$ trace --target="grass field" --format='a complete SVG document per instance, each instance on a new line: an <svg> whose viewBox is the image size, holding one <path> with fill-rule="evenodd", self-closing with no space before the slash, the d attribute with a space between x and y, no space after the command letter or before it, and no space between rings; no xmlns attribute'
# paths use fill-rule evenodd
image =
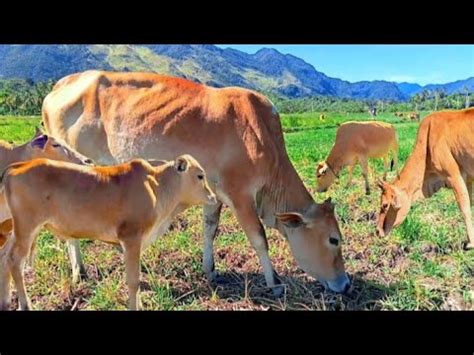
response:
<svg viewBox="0 0 474 355"><path fill-rule="evenodd" d="M324 291L322 286L298 269L285 240L276 231L267 229L272 261L286 286L285 296L276 300L266 288L257 257L229 209L224 208L219 233L215 244L216 268L227 282L212 289L206 281L201 265L202 255L201 208L194 208L184 213L174 222L170 231L146 251L142 259L142 302L145 309L174 310L232 309L323 310L407 310L474 309L474 251L464 252L461 246L466 237L465 227L451 190L442 190L430 199L415 203L405 222L388 237L380 238L375 235L375 220L379 205L380 192L375 185L375 176L371 175L372 195L365 196L359 167L355 168L353 185L346 189L347 173L343 171L339 181L325 194L315 194L314 164L326 157L333 144L338 123L348 120L369 119L368 114L352 114L330 113L324 122L319 121L319 113L282 115L287 150L294 165L318 203L331 196L336 203L336 209L344 239L343 252L347 269L354 279L354 286L350 295L339 295ZM38 250L34 270L26 269L27 286L34 308L48 310L93 309L126 309L127 292L124 280L123 256L115 249L103 243L86 241L81 242L88 278L77 285L71 285L70 267L65 244L58 241L44 231L38 241ZM1 117L0 122L0 138L17 143L24 142L32 136L40 118ZM377 118L396 124L400 140L400 169L414 145L418 123L405 122L390 114L382 114ZM382 161L371 161L377 176L381 176ZM393 179L396 173L390 173L389 180Z"/></svg>

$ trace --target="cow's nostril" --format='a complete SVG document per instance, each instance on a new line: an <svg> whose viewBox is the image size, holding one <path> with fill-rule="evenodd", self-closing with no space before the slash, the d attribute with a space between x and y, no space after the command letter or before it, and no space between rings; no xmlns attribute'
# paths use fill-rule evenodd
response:
<svg viewBox="0 0 474 355"><path fill-rule="evenodd" d="M84 162L84 163L89 165L93 165L94 161L93 163L93 160L89 159L85 159Z"/></svg>

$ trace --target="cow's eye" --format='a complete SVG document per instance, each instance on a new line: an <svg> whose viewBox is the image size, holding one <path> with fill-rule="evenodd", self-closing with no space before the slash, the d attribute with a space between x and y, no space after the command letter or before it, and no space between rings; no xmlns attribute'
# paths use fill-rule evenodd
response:
<svg viewBox="0 0 474 355"><path fill-rule="evenodd" d="M329 241L332 245L337 246L338 246L339 242L340 241L336 238L329 238Z"/></svg>
<svg viewBox="0 0 474 355"><path fill-rule="evenodd" d="M56 148L60 147L60 144L53 143L52 145L55 149Z"/></svg>
<svg viewBox="0 0 474 355"><path fill-rule="evenodd" d="M204 179L204 175L200 174L197 176L199 180L203 180Z"/></svg>

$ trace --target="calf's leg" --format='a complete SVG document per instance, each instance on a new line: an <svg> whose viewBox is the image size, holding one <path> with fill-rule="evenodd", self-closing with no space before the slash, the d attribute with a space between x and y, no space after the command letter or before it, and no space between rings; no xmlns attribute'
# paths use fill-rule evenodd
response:
<svg viewBox="0 0 474 355"><path fill-rule="evenodd" d="M128 287L129 295L129 310L139 310L141 307L141 303L139 297L140 269L140 264L141 246L139 242L135 241L126 241L121 244L124 250L125 261L126 275L126 282Z"/></svg>
<svg viewBox="0 0 474 355"><path fill-rule="evenodd" d="M8 254L8 260L9 266L17 291L19 303L19 310L28 310L32 309L30 301L28 297L24 282L24 269L25 263L37 234L37 230L36 226L33 226L18 220L14 221L13 242Z"/></svg>

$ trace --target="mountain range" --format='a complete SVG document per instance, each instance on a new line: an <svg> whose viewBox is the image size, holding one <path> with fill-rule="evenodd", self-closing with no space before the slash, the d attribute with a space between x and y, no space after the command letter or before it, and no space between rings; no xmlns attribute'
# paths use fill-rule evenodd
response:
<svg viewBox="0 0 474 355"><path fill-rule="evenodd" d="M397 83L379 80L375 81L363 81L351 83L337 78L332 78L317 70L310 64L301 59L290 54L283 54L273 48L264 48L252 55L235 49L227 48L223 49L213 45L0 45L0 79L8 79L17 78L37 81L56 80L70 73L91 69L97 69L121 71L148 71L174 75L216 87L239 86L291 98L325 95L343 98L401 101L409 99L413 95L424 90L442 89L448 93L463 92L465 87L474 92L474 77L446 84L432 84L424 86L410 83Z"/></svg>

